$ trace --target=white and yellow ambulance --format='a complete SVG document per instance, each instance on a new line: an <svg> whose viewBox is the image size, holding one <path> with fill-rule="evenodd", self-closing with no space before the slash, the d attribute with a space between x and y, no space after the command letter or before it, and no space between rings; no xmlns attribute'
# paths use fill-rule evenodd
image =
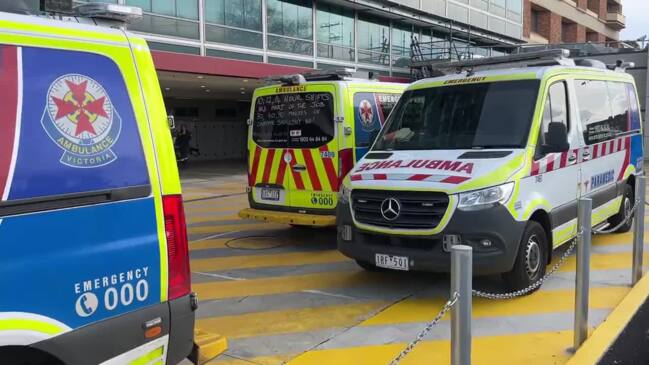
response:
<svg viewBox="0 0 649 365"><path fill-rule="evenodd" d="M356 161L366 153L404 89L406 84L380 82L364 79L353 79L347 72L329 72L325 71L276 78L280 83L255 90L252 102L248 140L248 190L250 207L239 212L241 217L294 225L315 226L334 226L336 219L337 193L340 181L351 169Z"/></svg>
<svg viewBox="0 0 649 365"><path fill-rule="evenodd" d="M569 59L553 59L552 65L497 69L468 71L416 82L406 90L371 149L346 178L341 189L338 211L338 249L367 269L383 268L443 272L450 270L449 246L460 243L473 246L474 273L479 274L502 273L506 282L514 289L526 287L544 275L553 249L571 240L577 234L577 201L581 196L593 199L592 223L596 226L621 223L632 207L635 177L643 170L642 120L634 79L626 72L614 71L595 61L578 62L579 66ZM631 222L621 226L620 231L629 231Z"/></svg>

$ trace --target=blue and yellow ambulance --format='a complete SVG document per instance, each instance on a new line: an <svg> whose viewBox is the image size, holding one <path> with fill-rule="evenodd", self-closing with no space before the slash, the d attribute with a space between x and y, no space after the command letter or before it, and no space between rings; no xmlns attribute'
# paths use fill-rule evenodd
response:
<svg viewBox="0 0 649 365"><path fill-rule="evenodd" d="M193 341L196 298L191 292L188 247L180 185L169 127L155 70L146 41L123 30L0 12L0 222L0 364L177 364L196 350ZM126 7L112 6L113 10L132 11Z"/></svg>

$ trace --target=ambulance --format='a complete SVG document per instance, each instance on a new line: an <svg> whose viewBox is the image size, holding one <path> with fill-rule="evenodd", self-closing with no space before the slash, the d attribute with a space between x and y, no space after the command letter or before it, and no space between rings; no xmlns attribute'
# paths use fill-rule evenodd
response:
<svg viewBox="0 0 649 365"><path fill-rule="evenodd" d="M73 15L65 15L66 21L0 12L0 173L0 364L176 364L198 351L193 342L197 298L191 291L188 246L180 184L167 116L152 59L146 41L121 29L94 25L105 18L112 24L142 15L140 9L111 4L89 4L78 7Z"/></svg>
<svg viewBox="0 0 649 365"><path fill-rule="evenodd" d="M638 96L634 80L629 74L594 60L575 61L566 57L564 49L501 59L468 60L448 64L453 71L439 77L417 81L407 88L373 146L344 180L338 207L338 249L364 268L448 272L450 268L450 247L456 243L473 247L473 270L476 275L500 274L511 289L525 288L543 277L554 250L577 235L577 200L583 196L593 200L592 222L595 227L619 225L632 212L635 179L643 170L642 123ZM631 227L630 220L618 229L626 233Z"/></svg>
<svg viewBox="0 0 649 365"><path fill-rule="evenodd" d="M300 226L335 226L335 213L338 200L337 194L341 180L367 151L406 86L405 84L379 82L366 79L352 78L350 73L345 71L315 71L310 73L277 77L274 85L256 89L253 96L248 137L248 195L250 207L239 212L239 217Z"/></svg>

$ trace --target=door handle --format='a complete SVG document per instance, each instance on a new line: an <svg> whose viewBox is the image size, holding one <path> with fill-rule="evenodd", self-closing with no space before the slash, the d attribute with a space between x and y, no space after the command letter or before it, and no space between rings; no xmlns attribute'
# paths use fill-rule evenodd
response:
<svg viewBox="0 0 649 365"><path fill-rule="evenodd" d="M304 171L306 170L306 166L305 165L297 164L295 165L293 165L292 168L294 171Z"/></svg>

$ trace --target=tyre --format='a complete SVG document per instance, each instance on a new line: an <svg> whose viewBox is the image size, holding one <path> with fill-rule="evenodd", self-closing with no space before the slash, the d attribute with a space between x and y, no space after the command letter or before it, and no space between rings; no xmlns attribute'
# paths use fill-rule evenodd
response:
<svg viewBox="0 0 649 365"><path fill-rule="evenodd" d="M609 218L608 222L611 226L611 228L615 227L618 225L630 214L634 204L634 193L632 188L628 183L624 187L622 203L619 210L617 214L610 218ZM632 227L633 219L630 219L615 231L617 233L624 233L630 231Z"/></svg>
<svg viewBox="0 0 649 365"><path fill-rule="evenodd" d="M550 253L548 249L549 245L545 231L539 223L530 220L524 230L513 269L509 272L503 274L503 278L509 290L514 291L520 290L528 287L539 280L545 275L548 258Z"/></svg>

